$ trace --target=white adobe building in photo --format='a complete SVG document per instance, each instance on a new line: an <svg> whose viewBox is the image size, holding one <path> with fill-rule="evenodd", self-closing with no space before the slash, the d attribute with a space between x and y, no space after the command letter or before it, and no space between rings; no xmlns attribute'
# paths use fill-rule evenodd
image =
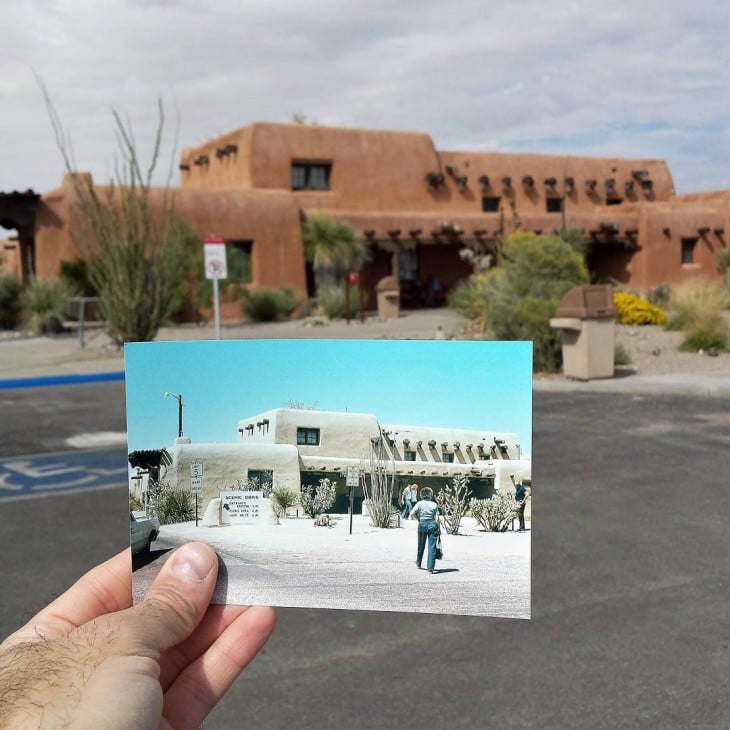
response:
<svg viewBox="0 0 730 730"><path fill-rule="evenodd" d="M395 497L408 482L431 487L436 494L458 474L468 477L472 496L480 498L489 497L497 488L513 489L510 473L527 482L531 479L531 461L523 456L517 434L483 430L474 430L379 423L377 417L371 414L279 408L238 421L237 441L229 443L194 443L187 437L178 438L167 450L130 453L130 463L133 467L142 464L141 454L145 454L154 479L186 490L190 485L191 464L202 463L202 510L223 491L251 481L298 488L302 485L317 484L321 478L328 478L336 484L337 498L331 512L347 512L350 499L345 477L348 466L360 467L368 476L372 448L378 446L388 472L395 475ZM362 487L355 490L355 513L360 512L363 499ZM154 463L153 454L159 454L156 468Z"/></svg>

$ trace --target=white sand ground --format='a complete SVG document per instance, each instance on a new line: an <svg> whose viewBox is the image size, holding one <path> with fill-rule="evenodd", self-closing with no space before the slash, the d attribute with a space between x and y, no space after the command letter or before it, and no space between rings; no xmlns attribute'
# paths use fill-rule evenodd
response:
<svg viewBox="0 0 730 730"><path fill-rule="evenodd" d="M405 521L400 528L378 529L371 526L368 518L357 514L353 519L353 533L349 534L349 516L340 517L333 528L314 527L311 519L282 519L281 524L237 525L222 527L197 527L192 523L163 527L161 536L152 549L169 547L191 540L202 540L212 545L221 557L223 567L215 597L216 602L284 606L464 614L526 618L530 617L530 532L487 533L480 530L472 518L464 518L459 535L443 535L445 559L436 562L436 574L418 570L415 564L417 523ZM159 559L135 573L135 601L142 596L163 561Z"/></svg>

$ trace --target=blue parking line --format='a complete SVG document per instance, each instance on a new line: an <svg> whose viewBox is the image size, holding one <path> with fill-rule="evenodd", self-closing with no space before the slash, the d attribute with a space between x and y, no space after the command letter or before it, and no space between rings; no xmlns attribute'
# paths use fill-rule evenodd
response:
<svg viewBox="0 0 730 730"><path fill-rule="evenodd" d="M56 386L70 385L101 382L124 381L124 371L115 372L45 376L37 377L0 380L0 390L5 389L11 389Z"/></svg>

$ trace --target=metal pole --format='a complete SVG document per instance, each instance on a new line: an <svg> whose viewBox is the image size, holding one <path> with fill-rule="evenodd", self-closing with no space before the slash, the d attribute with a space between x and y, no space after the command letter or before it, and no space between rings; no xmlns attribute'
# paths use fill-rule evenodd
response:
<svg viewBox="0 0 730 730"><path fill-rule="evenodd" d="M178 426L179 424L178 432L178 436L183 438L183 400L182 395L178 395Z"/></svg>
<svg viewBox="0 0 730 730"><path fill-rule="evenodd" d="M84 333L85 298L79 298L78 302L79 304L78 317L79 345L81 349L85 348Z"/></svg>
<svg viewBox="0 0 730 730"><path fill-rule="evenodd" d="M219 292L219 285L218 280L216 277L213 281L214 305L215 336L215 338L219 340L221 339L220 322Z"/></svg>
<svg viewBox="0 0 730 730"><path fill-rule="evenodd" d="M195 509L196 527L198 527L198 496L196 492L195 497Z"/></svg>
<svg viewBox="0 0 730 730"><path fill-rule="evenodd" d="M350 486L350 499L349 514L350 512L349 519L349 534L352 535L353 522L354 500L354 486Z"/></svg>

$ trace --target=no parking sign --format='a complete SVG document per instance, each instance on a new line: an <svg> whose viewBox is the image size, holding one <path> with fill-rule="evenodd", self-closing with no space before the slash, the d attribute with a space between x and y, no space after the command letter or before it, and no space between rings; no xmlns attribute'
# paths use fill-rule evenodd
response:
<svg viewBox="0 0 730 730"><path fill-rule="evenodd" d="M205 274L207 279L217 280L227 278L227 265L225 239L220 236L209 234L204 237L204 254Z"/></svg>

